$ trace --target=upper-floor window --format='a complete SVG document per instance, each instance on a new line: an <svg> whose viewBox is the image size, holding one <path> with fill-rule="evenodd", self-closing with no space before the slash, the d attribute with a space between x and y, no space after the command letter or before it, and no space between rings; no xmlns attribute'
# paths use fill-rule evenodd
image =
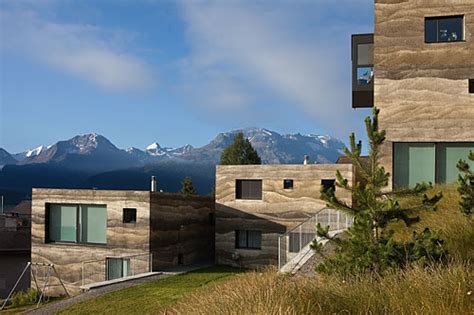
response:
<svg viewBox="0 0 474 315"><path fill-rule="evenodd" d="M325 192L329 191L329 189L331 189L335 190L335 180L333 179L322 179L321 182L322 190Z"/></svg>
<svg viewBox="0 0 474 315"><path fill-rule="evenodd" d="M445 16L443 17L429 17L425 18L425 43L450 42L464 41L464 16Z"/></svg>
<svg viewBox="0 0 474 315"><path fill-rule="evenodd" d="M123 223L136 223L137 217L136 212L137 214L137 209L135 208L123 208Z"/></svg>
<svg viewBox="0 0 474 315"><path fill-rule="evenodd" d="M46 224L46 241L51 242L68 242L81 243L106 244L107 218L107 211L105 205L89 205L67 204L49 204L47 209Z"/></svg>
<svg viewBox="0 0 474 315"><path fill-rule="evenodd" d="M291 179L284 179L283 184L283 188L286 189L293 189L293 180Z"/></svg>
<svg viewBox="0 0 474 315"><path fill-rule="evenodd" d="M262 200L262 180L236 180L236 199L261 200Z"/></svg>

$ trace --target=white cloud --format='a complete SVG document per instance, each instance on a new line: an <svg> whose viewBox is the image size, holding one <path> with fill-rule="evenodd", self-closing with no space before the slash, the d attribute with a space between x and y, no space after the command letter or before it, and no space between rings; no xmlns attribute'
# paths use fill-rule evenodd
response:
<svg viewBox="0 0 474 315"><path fill-rule="evenodd" d="M220 94L213 89L203 90L204 82L214 80L206 74L211 69L218 69L228 77L232 78L232 82L241 96L241 106L252 106L255 96L263 90L269 95L284 99L315 119L322 126L329 128L337 123L339 130L346 134L348 129L353 129L347 124L355 117L350 109L350 34L359 30L340 18L330 16L329 9L350 10L350 6L358 6L354 1L341 1L337 6L330 2L323 1L307 3L271 2L256 3L244 1L212 1L210 2L184 2L182 6L184 18L187 24L187 34L191 47L191 54L185 66L185 75L198 76L201 82L199 93L215 103L219 103Z"/></svg>
<svg viewBox="0 0 474 315"><path fill-rule="evenodd" d="M86 80L104 89L117 90L131 90L135 91L148 89L156 83L155 75L149 69L146 63L135 56L124 52L118 44L117 34L94 26L81 24L71 24L50 21L43 18L35 11L30 11L4 8L0 13L2 39L0 44L3 51L22 55L35 61L47 64L76 77Z"/></svg>

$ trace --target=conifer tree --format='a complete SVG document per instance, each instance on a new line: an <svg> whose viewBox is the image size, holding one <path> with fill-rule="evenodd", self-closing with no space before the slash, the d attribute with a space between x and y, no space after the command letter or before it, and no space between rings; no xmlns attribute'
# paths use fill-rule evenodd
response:
<svg viewBox="0 0 474 315"><path fill-rule="evenodd" d="M188 195L196 195L197 193L197 192L193 185L191 178L188 176L187 176L183 179L182 183L182 187L180 191L181 194Z"/></svg>
<svg viewBox="0 0 474 315"><path fill-rule="evenodd" d="M460 160L457 165L457 167L463 174L458 176L458 191L461 197L459 204L461 212L465 215L471 220L474 209L474 172L470 169L470 165L464 160ZM474 162L474 152L470 151L468 159Z"/></svg>
<svg viewBox="0 0 474 315"><path fill-rule="evenodd" d="M221 157L220 165L242 165L257 164L261 164L261 160L258 154L251 144L249 140L244 138L243 132L239 132L234 138L233 143L223 150Z"/></svg>
<svg viewBox="0 0 474 315"><path fill-rule="evenodd" d="M328 207L339 210L353 217L353 224L343 237L333 237L329 235L329 227L317 226L317 234L335 245L337 251L333 256L325 257L324 261L317 266L317 271L325 273L337 273L345 275L369 272L382 273L387 269L400 267L412 261L440 260L446 254L439 233L426 229L421 233L414 233L412 240L405 242L395 240L393 231L387 228L390 222L403 221L406 226L419 221L418 212L424 210L435 210L437 202L443 197L439 192L430 198L425 192L432 186L426 183L417 184L413 189L405 189L397 191L388 191L389 174L379 162L379 149L385 139L385 130L379 130L378 119L379 109L373 108L373 118L367 117L365 121L370 146L368 159L361 159L361 145L356 143L354 133L350 134L350 149L345 148L345 155L350 158L358 174L357 183L350 185L348 180L344 178L338 170L336 174L336 186L351 192L353 202L349 203L336 198L335 189L321 190L321 199L327 202ZM418 196L416 204L408 207L402 207L396 198L401 196ZM321 242L314 240L311 247L323 255Z"/></svg>

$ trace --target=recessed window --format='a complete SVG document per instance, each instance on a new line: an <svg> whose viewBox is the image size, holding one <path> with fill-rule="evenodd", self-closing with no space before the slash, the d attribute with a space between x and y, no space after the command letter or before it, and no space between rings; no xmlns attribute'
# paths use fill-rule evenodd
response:
<svg viewBox="0 0 474 315"><path fill-rule="evenodd" d="M107 216L106 205L88 205L66 204L49 204L47 209L46 236L47 242L66 242L81 243L106 244Z"/></svg>
<svg viewBox="0 0 474 315"><path fill-rule="evenodd" d="M285 179L283 182L283 188L286 189L293 189L293 180L289 179Z"/></svg>
<svg viewBox="0 0 474 315"><path fill-rule="evenodd" d="M258 200L262 200L262 180L236 180L236 199Z"/></svg>
<svg viewBox="0 0 474 315"><path fill-rule="evenodd" d="M123 208L123 223L136 223L136 212L137 212L136 208Z"/></svg>
<svg viewBox="0 0 474 315"><path fill-rule="evenodd" d="M474 143L395 143L393 149L393 183L395 188L413 187L418 183L424 182L439 183L452 183L456 182L459 172L456 166L461 158L474 167L474 163L468 160L469 151L474 150Z"/></svg>
<svg viewBox="0 0 474 315"><path fill-rule="evenodd" d="M128 258L108 258L106 259L107 269L107 280L119 279L120 278L126 277L131 275L131 266L130 259Z"/></svg>
<svg viewBox="0 0 474 315"><path fill-rule="evenodd" d="M425 18L425 43L450 42L464 41L464 16L446 16L444 17L429 17Z"/></svg>
<svg viewBox="0 0 474 315"><path fill-rule="evenodd" d="M235 233L236 245L235 243L236 248L245 249L261 249L261 245L262 239L261 231L251 230L236 230Z"/></svg>
<svg viewBox="0 0 474 315"><path fill-rule="evenodd" d="M333 179L322 179L321 182L321 184L323 192L326 192L330 190L328 189L332 189L335 190L335 180Z"/></svg>
<svg viewBox="0 0 474 315"><path fill-rule="evenodd" d="M474 93L474 79L469 79L469 93Z"/></svg>

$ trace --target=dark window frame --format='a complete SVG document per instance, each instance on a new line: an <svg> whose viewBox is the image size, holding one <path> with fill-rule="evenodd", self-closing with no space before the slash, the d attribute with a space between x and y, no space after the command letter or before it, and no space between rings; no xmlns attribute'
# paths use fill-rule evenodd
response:
<svg viewBox="0 0 474 315"><path fill-rule="evenodd" d="M263 181L260 179L236 179L235 184L235 200L252 200L256 201L259 200L263 200ZM258 188L252 187L253 184L258 184ZM249 186L245 187L242 185L246 184Z"/></svg>
<svg viewBox="0 0 474 315"><path fill-rule="evenodd" d="M424 28L424 40L425 44L453 43L464 42L465 42L465 16L463 15L448 15L444 16L435 16L425 17ZM451 18L461 18L461 34L460 39L455 40L445 41L439 39L439 25L440 21L449 19L453 19ZM436 21L436 40L428 40L427 27L427 23L431 21Z"/></svg>
<svg viewBox="0 0 474 315"><path fill-rule="evenodd" d="M293 190L294 186L294 180L292 179L284 179L283 182L283 189L288 190Z"/></svg>
<svg viewBox="0 0 474 315"><path fill-rule="evenodd" d="M262 248L262 231L260 230L235 230L235 248L237 249L256 250L261 250ZM253 247L249 246L249 232L257 232L260 234L260 238L259 247ZM246 243L246 245L244 246L240 246L239 243L239 234L241 233L245 233Z"/></svg>
<svg viewBox="0 0 474 315"><path fill-rule="evenodd" d="M321 179L321 184L322 190L323 192L327 192L330 188L336 189L335 183L335 179ZM331 183L330 185L328 184Z"/></svg>
<svg viewBox="0 0 474 315"><path fill-rule="evenodd" d="M474 79L468 79L468 90L470 94L474 94Z"/></svg>
<svg viewBox="0 0 474 315"><path fill-rule="evenodd" d="M50 244L75 244L84 245L103 246L107 246L107 237L105 243L85 242L81 240L81 229L82 227L80 223L80 205L88 206L86 205L100 206L104 206L107 212L107 204L92 204L60 203L52 203L45 203L45 225L44 223L45 230L45 243ZM50 210L50 206L53 205L76 206L76 241L69 241L61 240L57 241L50 239ZM106 234L107 236L108 223L106 220Z"/></svg>
<svg viewBox="0 0 474 315"><path fill-rule="evenodd" d="M123 208L123 218L122 222L125 224L136 224L137 222L137 209L135 208ZM130 215L131 215L131 219L129 220L128 220Z"/></svg>

